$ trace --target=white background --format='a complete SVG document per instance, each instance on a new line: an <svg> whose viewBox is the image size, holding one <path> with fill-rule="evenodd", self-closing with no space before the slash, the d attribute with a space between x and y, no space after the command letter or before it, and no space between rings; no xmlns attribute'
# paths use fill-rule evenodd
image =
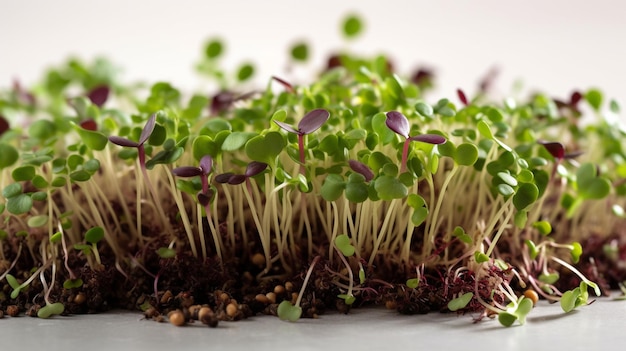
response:
<svg viewBox="0 0 626 351"><path fill-rule="evenodd" d="M206 88L206 83L194 73L194 65L200 56L203 43L209 38L217 36L227 39L226 65L232 67L249 60L257 63L256 81L263 85L272 74L295 79L286 69L289 45L300 39L309 39L314 60L306 68L315 73L329 53L347 48L362 54L388 53L393 58L400 73L406 76L419 66L434 68L438 76L438 88L431 98L452 97L457 86L472 95L481 77L494 66L501 71L494 88L502 95L511 93L514 82L520 80L526 93L539 89L557 97L565 98L575 89L600 88L609 96L626 105L624 82L626 75L626 3L618 1L544 0L511 1L495 0L451 1L312 0L306 1L249 1L243 0L215 1L115 0L101 1L69 0L41 0L19 1L0 0L0 87L9 87L15 77L29 84L37 80L46 66L62 63L70 54L89 61L98 55L106 55L123 68L123 81L146 80L150 82L166 80L181 88L192 90ZM339 27L340 20L350 11L358 13L367 21L364 35L349 43L342 39Z"/></svg>

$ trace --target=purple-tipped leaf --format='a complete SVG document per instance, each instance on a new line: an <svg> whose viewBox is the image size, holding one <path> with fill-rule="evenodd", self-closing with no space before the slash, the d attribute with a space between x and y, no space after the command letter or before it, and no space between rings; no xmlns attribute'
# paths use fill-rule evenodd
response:
<svg viewBox="0 0 626 351"><path fill-rule="evenodd" d="M206 155L202 157L200 161L199 166L203 174L208 175L212 170L213 160L211 156L210 155Z"/></svg>
<svg viewBox="0 0 626 351"><path fill-rule="evenodd" d="M280 127L286 131L291 133L298 134L300 135L301 133L292 126L283 122L274 120L274 124L275 123Z"/></svg>
<svg viewBox="0 0 626 351"><path fill-rule="evenodd" d="M0 135L4 134L4 133L10 129L10 126L8 121L1 115L0 116Z"/></svg>
<svg viewBox="0 0 626 351"><path fill-rule="evenodd" d="M237 185L243 183L247 178L245 175L237 174L233 175L232 174L228 180L228 184L233 185Z"/></svg>
<svg viewBox="0 0 626 351"><path fill-rule="evenodd" d="M90 91L88 92L87 96L93 104L97 105L98 107L102 107L107 100L110 92L110 88L106 85L101 85L94 88Z"/></svg>
<svg viewBox="0 0 626 351"><path fill-rule="evenodd" d="M366 165L358 161L354 160L349 160L349 165L350 167L353 171L362 175L365 177L366 182L368 182L374 178L374 174L372 170Z"/></svg>
<svg viewBox="0 0 626 351"><path fill-rule="evenodd" d="M463 90L461 89L457 89L457 94L459 98L459 99L465 106L469 105L468 99L467 98Z"/></svg>
<svg viewBox="0 0 626 351"><path fill-rule="evenodd" d="M329 118L330 114L327 110L323 109L316 109L307 113L301 120L298 125L298 129L301 134L308 134L312 133L321 127Z"/></svg>
<svg viewBox="0 0 626 351"><path fill-rule="evenodd" d="M179 177L192 177L201 175L203 173L202 169L198 167L188 166L182 166L184 167L179 167L172 170L173 174Z"/></svg>
<svg viewBox="0 0 626 351"><path fill-rule="evenodd" d="M245 172L245 177L252 177L264 171L268 166L266 163L254 161L249 164L248 165Z"/></svg>
<svg viewBox="0 0 626 351"><path fill-rule="evenodd" d="M228 172L226 173L220 174L216 176L214 178L217 183L221 183L224 184L229 182L229 180L234 174L230 172Z"/></svg>
<svg viewBox="0 0 626 351"><path fill-rule="evenodd" d="M156 122L156 114L152 114L148 120L142 131L138 144L141 145L145 143L148 139L154 130Z"/></svg>
<svg viewBox="0 0 626 351"><path fill-rule="evenodd" d="M408 139L409 135L410 127L408 119L401 113L397 111L391 111L386 113L386 123L387 127L396 133Z"/></svg>
<svg viewBox="0 0 626 351"><path fill-rule="evenodd" d="M117 145L125 147L133 147L137 148L140 144L136 142L122 137L116 136L109 136L109 141Z"/></svg>
<svg viewBox="0 0 626 351"><path fill-rule="evenodd" d="M539 141L538 143L544 146L544 147L552 156L558 160L562 160L565 156L565 150L564 145L558 142L553 142Z"/></svg>
<svg viewBox="0 0 626 351"><path fill-rule="evenodd" d="M98 127L96 122L92 119L88 119L81 121L79 124L80 127L86 130L95 131L96 131Z"/></svg>
<svg viewBox="0 0 626 351"><path fill-rule="evenodd" d="M446 142L446 138L442 136L435 134L420 134L422 135L418 135L410 137L409 140L413 141L417 141L436 145L438 144L442 144Z"/></svg>
<svg viewBox="0 0 626 351"><path fill-rule="evenodd" d="M290 93L295 93L295 91L292 85L288 82L282 79L275 76L272 76L272 79L276 81L285 87L286 90Z"/></svg>

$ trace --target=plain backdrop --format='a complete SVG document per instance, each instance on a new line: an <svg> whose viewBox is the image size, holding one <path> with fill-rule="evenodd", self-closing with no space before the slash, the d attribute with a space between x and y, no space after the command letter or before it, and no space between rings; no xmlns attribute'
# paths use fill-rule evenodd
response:
<svg viewBox="0 0 626 351"><path fill-rule="evenodd" d="M626 1L539 0L513 1L491 0L456 1L330 0L300 1L278 0L271 1L129 0L90 1L80 0L32 0L18 1L0 0L0 87L9 87L14 78L27 83L34 83L48 66L62 63L70 55L89 61L100 55L107 56L123 69L123 81L170 81L175 86L190 90L202 89L207 83L193 71L206 40L213 37L224 38L228 45L224 65L233 68L244 61L256 62L257 72L254 81L264 85L272 74L291 79L303 79L302 72L317 72L330 53L345 49L366 55L385 53L392 57L399 72L406 76L419 67L430 67L437 73L437 89L432 95L433 100L443 97L454 97L455 88L462 88L470 95L475 92L479 81L490 69L495 68L500 72L494 86L499 95L511 94L514 84L522 83L522 92L540 90L564 99L575 89L601 88L608 97L626 105L624 82L626 75L626 20ZM312 61L295 72L287 72L289 45L305 38L311 47ZM365 21L366 28L362 36L348 43L342 36L339 24L347 13L358 13Z"/></svg>

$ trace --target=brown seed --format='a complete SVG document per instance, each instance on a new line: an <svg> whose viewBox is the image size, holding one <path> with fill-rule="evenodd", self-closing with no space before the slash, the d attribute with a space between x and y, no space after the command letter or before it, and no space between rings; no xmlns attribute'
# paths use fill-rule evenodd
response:
<svg viewBox="0 0 626 351"><path fill-rule="evenodd" d="M278 296L279 295L285 292L285 287L282 285L278 285L274 287L274 294L275 292Z"/></svg>
<svg viewBox="0 0 626 351"><path fill-rule="evenodd" d="M292 291L294 287L293 288L293 283L291 282L286 282L285 284L285 288L287 292L291 292Z"/></svg>
<svg viewBox="0 0 626 351"><path fill-rule="evenodd" d="M79 304L77 305L83 304L87 300L86 296L83 292L79 292L74 298L74 303Z"/></svg>
<svg viewBox="0 0 626 351"><path fill-rule="evenodd" d="M525 291L524 294L525 297L530 299L533 303L534 306L537 302L539 298L538 293L531 289L529 289Z"/></svg>
<svg viewBox="0 0 626 351"><path fill-rule="evenodd" d="M150 307L144 311L144 316L147 318L152 318L156 317L161 314L153 307Z"/></svg>
<svg viewBox="0 0 626 351"><path fill-rule="evenodd" d="M251 262L255 265L259 267L263 267L264 266L266 262L265 257L263 254L259 253L255 253L255 254L251 256Z"/></svg>
<svg viewBox="0 0 626 351"><path fill-rule="evenodd" d="M255 300L259 302L264 304L268 304L270 301L268 297L266 295L262 294L258 294L255 296Z"/></svg>
<svg viewBox="0 0 626 351"><path fill-rule="evenodd" d="M210 307L208 307L204 306L199 309L197 314L198 318L198 320L202 321L203 318L205 318L210 315L214 315L214 313Z"/></svg>
<svg viewBox="0 0 626 351"><path fill-rule="evenodd" d="M0 319L4 318L4 311L0 310Z"/></svg>
<svg viewBox="0 0 626 351"><path fill-rule="evenodd" d="M229 301L230 300L230 296L226 293L221 293L219 296L220 301L225 302L225 303Z"/></svg>
<svg viewBox="0 0 626 351"><path fill-rule="evenodd" d="M176 326L181 326L185 325L186 321L184 315L182 311L177 309L169 313L168 316L170 323Z"/></svg>
<svg viewBox="0 0 626 351"><path fill-rule="evenodd" d="M397 303L395 301L391 300L387 300L385 303L385 306L387 309L394 310L397 308Z"/></svg>
<svg viewBox="0 0 626 351"><path fill-rule="evenodd" d="M173 297L173 293L169 290L167 290L162 296L160 300L160 303L163 304L167 304Z"/></svg>
<svg viewBox="0 0 626 351"><path fill-rule="evenodd" d="M276 294L274 292L270 292L265 295L269 302L272 303L276 303Z"/></svg>
<svg viewBox="0 0 626 351"><path fill-rule="evenodd" d="M295 304L298 298L298 294L299 295L297 292L293 292L291 295L292 300L291 301L292 304Z"/></svg>
<svg viewBox="0 0 626 351"><path fill-rule="evenodd" d="M12 316L10 317L15 317L19 315L19 310L18 306L14 305L9 305L8 307L7 305L6 311L7 315Z"/></svg>
<svg viewBox="0 0 626 351"><path fill-rule="evenodd" d="M235 317L237 314L238 309L236 304L231 302L226 307L226 314L230 317Z"/></svg>
<svg viewBox="0 0 626 351"><path fill-rule="evenodd" d="M188 312L191 318L195 320L199 320L199 310L203 307L200 305L193 305L188 308Z"/></svg>
<svg viewBox="0 0 626 351"><path fill-rule="evenodd" d="M212 328L218 327L217 326L219 321L217 317L214 313L210 313L210 314L203 315L201 321L202 323L207 325Z"/></svg>

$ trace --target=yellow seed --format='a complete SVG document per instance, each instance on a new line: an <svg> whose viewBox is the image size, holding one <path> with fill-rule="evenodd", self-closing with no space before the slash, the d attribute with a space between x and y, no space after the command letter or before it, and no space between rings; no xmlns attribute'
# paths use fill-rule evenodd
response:
<svg viewBox="0 0 626 351"><path fill-rule="evenodd" d="M295 292L293 292L292 295L292 304L295 304L298 298L298 296L299 294Z"/></svg>
<svg viewBox="0 0 626 351"><path fill-rule="evenodd" d="M214 312L208 307L201 307L198 312L198 320L203 321L201 320L205 319L214 314Z"/></svg>
<svg viewBox="0 0 626 351"><path fill-rule="evenodd" d="M539 298L538 293L531 289L529 289L524 292L524 296L532 301L534 306L536 304Z"/></svg>
<svg viewBox="0 0 626 351"><path fill-rule="evenodd" d="M262 294L258 294L255 296L255 300L259 302L264 304L268 304L270 301L268 297L266 295Z"/></svg>
<svg viewBox="0 0 626 351"><path fill-rule="evenodd" d="M278 285L274 287L274 293L278 294L277 295L281 294L285 292L285 287L282 285Z"/></svg>
<svg viewBox="0 0 626 351"><path fill-rule="evenodd" d="M259 267L263 267L264 266L266 262L265 257L264 255L260 253L257 253L251 256L251 262L255 265Z"/></svg>
<svg viewBox="0 0 626 351"><path fill-rule="evenodd" d="M385 303L385 306L387 309L394 310L397 308L397 305L395 301L391 300L387 300Z"/></svg>
<svg viewBox="0 0 626 351"><path fill-rule="evenodd" d="M276 294L274 292L270 292L265 295L267 299L268 299L270 303L276 303Z"/></svg>
<svg viewBox="0 0 626 351"><path fill-rule="evenodd" d="M229 317L235 317L238 309L236 304L234 303L229 303L226 307L226 312Z"/></svg>
<svg viewBox="0 0 626 351"><path fill-rule="evenodd" d="M176 326L181 326L185 325L185 318L183 312L180 310L174 310L168 314L168 316L170 323Z"/></svg>
<svg viewBox="0 0 626 351"><path fill-rule="evenodd" d="M86 300L86 295L82 292L80 292L75 296L74 301L75 303L79 305L85 302Z"/></svg>

